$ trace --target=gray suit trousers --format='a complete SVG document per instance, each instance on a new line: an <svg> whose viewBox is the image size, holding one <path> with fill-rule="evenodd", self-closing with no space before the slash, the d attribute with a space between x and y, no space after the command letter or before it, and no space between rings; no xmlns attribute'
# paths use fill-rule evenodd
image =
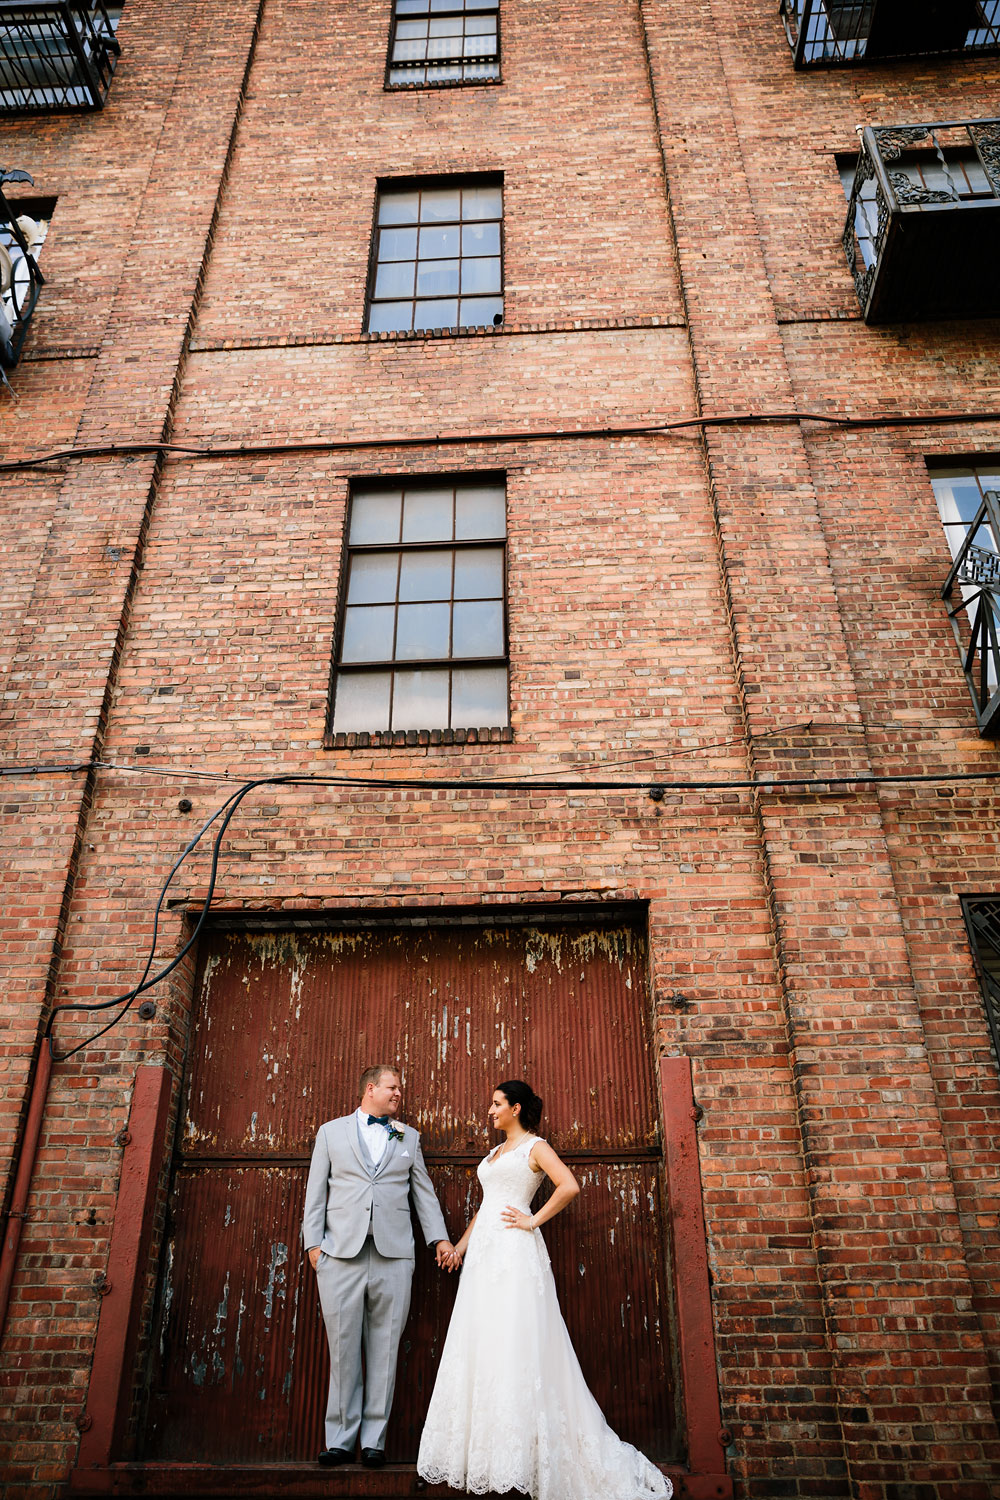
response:
<svg viewBox="0 0 1000 1500"><path fill-rule="evenodd" d="M386 1429L394 1392L398 1347L409 1308L414 1261L408 1258L388 1258L379 1253L370 1234L359 1253L348 1260L321 1253L316 1270L318 1290L329 1343L331 1375L326 1420L326 1446L353 1450L360 1431L361 1448L384 1448ZM364 1351L365 1377L362 1381L362 1346Z"/></svg>

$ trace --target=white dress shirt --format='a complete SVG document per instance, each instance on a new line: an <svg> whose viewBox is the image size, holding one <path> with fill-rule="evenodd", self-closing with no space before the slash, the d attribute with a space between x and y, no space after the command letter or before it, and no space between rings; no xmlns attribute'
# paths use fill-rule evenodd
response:
<svg viewBox="0 0 1000 1500"><path fill-rule="evenodd" d="M381 1125L369 1125L369 1112L359 1107L356 1113L361 1138L374 1165L378 1166L382 1159L388 1146L389 1140L388 1127Z"/></svg>

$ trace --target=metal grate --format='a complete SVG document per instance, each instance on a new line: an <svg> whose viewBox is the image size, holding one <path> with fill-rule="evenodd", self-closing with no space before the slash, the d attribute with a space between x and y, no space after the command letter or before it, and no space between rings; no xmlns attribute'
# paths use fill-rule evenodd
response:
<svg viewBox="0 0 1000 1500"><path fill-rule="evenodd" d="M108 7L100 0L47 0L43 3L26 3L22 0L0 0L0 110L15 114L103 108L120 49L114 30L121 7Z"/></svg>
<svg viewBox="0 0 1000 1500"><path fill-rule="evenodd" d="M1000 0L781 0L780 11L797 68L858 64L894 57L942 54L975 54L1000 50Z"/></svg>
<svg viewBox="0 0 1000 1500"><path fill-rule="evenodd" d="M1000 1062L1000 898L994 897L964 898L963 908L981 988L996 1059Z"/></svg>

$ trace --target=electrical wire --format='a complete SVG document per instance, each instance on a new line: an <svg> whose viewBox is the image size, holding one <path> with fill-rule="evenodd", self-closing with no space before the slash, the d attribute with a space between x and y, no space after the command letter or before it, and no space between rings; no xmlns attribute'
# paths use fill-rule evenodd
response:
<svg viewBox="0 0 1000 1500"><path fill-rule="evenodd" d="M597 781L535 783L495 780L411 778L355 778L293 774L261 777L246 781L215 810L189 842L175 862L161 888L154 910L153 930L146 962L139 982L123 994L103 1003L67 1003L52 1008L45 1032L55 1061L67 1061L119 1024L140 994L152 989L177 968L196 943L208 917L215 890L223 838L239 806L250 793L261 786L327 786L341 789L438 790L532 791L642 790L659 801L667 792L720 791L744 790L769 793L786 790L862 786L907 785L1000 781L1000 768L989 772L927 773L906 776L863 774L840 776L762 778L736 780L611 782ZM192 930L177 954L150 978L155 957L160 918L167 893L177 873L215 821L221 820L213 844L207 889ZM57 1015L70 1011L91 1013L119 1006L119 1013L101 1028L64 1054L55 1053L52 1034Z"/></svg>
<svg viewBox="0 0 1000 1500"><path fill-rule="evenodd" d="M15 473L41 468L49 464L89 458L168 455L178 460L269 457L317 452L360 451L474 444L489 444L651 436L694 428L703 430L731 426L757 426L769 423L813 422L841 428L860 428L949 425L1000 421L1000 411L849 414L808 411L783 410L771 412L735 412L672 419L657 423L570 427L463 433L439 433L346 439L315 437L275 443L169 443L153 440L88 445L50 450L32 457L0 462L0 473Z"/></svg>

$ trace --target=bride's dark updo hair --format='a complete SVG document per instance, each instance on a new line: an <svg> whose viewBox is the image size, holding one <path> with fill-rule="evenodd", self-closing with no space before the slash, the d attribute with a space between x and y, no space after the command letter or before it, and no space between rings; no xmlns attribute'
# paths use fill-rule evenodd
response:
<svg viewBox="0 0 1000 1500"><path fill-rule="evenodd" d="M509 1080L496 1085L497 1090L505 1096L510 1106L520 1105L519 1121L527 1131L536 1132L541 1119L543 1107L543 1100L535 1094L528 1084L521 1080Z"/></svg>

